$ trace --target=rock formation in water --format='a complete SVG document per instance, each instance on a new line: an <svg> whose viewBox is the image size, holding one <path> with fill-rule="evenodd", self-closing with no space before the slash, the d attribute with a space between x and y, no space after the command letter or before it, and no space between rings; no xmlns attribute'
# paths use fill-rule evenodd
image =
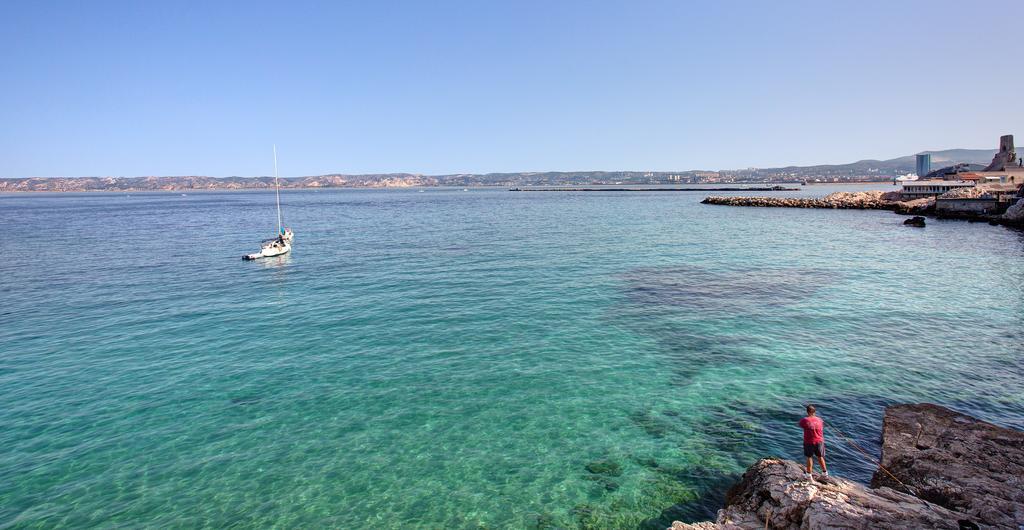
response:
<svg viewBox="0 0 1024 530"><path fill-rule="evenodd" d="M1016 156L1013 135L1005 135L1000 138L999 150L993 158L992 162L983 171L1003 171L1016 164Z"/></svg>
<svg viewBox="0 0 1024 530"><path fill-rule="evenodd" d="M967 515L969 519L980 524L1014 528L1024 524L1024 432L999 427L936 405L918 404L890 406L886 410L883 426L882 465L923 499ZM872 486L898 486L891 477L880 470L872 478Z"/></svg>
<svg viewBox="0 0 1024 530"><path fill-rule="evenodd" d="M676 521L669 530L806 529L851 528L862 529L946 528L953 529L1004 528L1015 530L1024 525L1024 433L995 426L934 404L888 406L884 417L882 466L898 478L898 483L879 468L870 488L841 478L825 477L807 480L799 463L779 459L763 459L754 464L727 493L725 507L719 511L716 521L689 524Z"/></svg>

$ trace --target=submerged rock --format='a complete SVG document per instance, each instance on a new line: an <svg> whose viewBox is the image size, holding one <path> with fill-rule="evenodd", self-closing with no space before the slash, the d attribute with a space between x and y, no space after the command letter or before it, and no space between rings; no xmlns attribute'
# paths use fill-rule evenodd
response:
<svg viewBox="0 0 1024 530"><path fill-rule="evenodd" d="M620 486L617 482L604 475L594 474L586 475L585 479L594 482L607 491L616 491Z"/></svg>
<svg viewBox="0 0 1024 530"><path fill-rule="evenodd" d="M584 468L589 472L596 475L603 475L613 477L621 476L622 472L621 466L615 461L607 459L603 459L590 462Z"/></svg>
<svg viewBox="0 0 1024 530"><path fill-rule="evenodd" d="M984 525L1014 528L1024 524L1024 432L999 427L933 404L892 405L886 409L883 425L882 466L924 499L967 515L971 520ZM872 486L898 487L898 483L879 468L872 480Z"/></svg>
<svg viewBox="0 0 1024 530"><path fill-rule="evenodd" d="M915 216L911 218L906 220L902 224L915 227L926 227L926 221L924 217L920 216Z"/></svg>
<svg viewBox="0 0 1024 530"><path fill-rule="evenodd" d="M630 414L630 418L635 424L641 428L650 436L656 438L662 438L674 431L673 427L667 420L657 417L653 412L649 411L638 411Z"/></svg>
<svg viewBox="0 0 1024 530"><path fill-rule="evenodd" d="M263 400L262 396L254 395L244 396L231 398L230 402L234 405L239 406L244 406L253 405L258 403Z"/></svg>

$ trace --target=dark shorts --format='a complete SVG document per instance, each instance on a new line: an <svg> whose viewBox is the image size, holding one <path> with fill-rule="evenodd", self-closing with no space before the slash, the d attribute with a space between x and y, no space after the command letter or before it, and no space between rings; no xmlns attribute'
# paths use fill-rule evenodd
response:
<svg viewBox="0 0 1024 530"><path fill-rule="evenodd" d="M804 453L805 457L811 457L815 456L820 457L825 457L825 446L824 442L814 444L803 444Z"/></svg>

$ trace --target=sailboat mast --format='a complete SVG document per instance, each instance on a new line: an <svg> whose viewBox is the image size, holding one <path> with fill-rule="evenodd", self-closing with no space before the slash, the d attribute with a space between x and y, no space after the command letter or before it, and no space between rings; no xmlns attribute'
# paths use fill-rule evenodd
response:
<svg viewBox="0 0 1024 530"><path fill-rule="evenodd" d="M276 150L276 144L273 145L274 167L274 172L276 195L276 200L278 223L278 236L283 235L282 226L282 220L280 202L280 192L278 176L278 168Z"/></svg>

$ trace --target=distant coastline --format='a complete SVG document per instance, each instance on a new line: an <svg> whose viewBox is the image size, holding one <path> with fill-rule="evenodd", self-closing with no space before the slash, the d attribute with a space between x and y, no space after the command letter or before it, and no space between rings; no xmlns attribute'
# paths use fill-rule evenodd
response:
<svg viewBox="0 0 1024 530"><path fill-rule="evenodd" d="M6 178L0 179L0 192L146 192L223 191L273 189L274 177L228 177L222 178L199 176L172 176L168 177L54 177ZM281 178L281 187L286 189L349 188L398 188L439 185L436 180L415 175L394 174L390 175L345 176L335 175L313 177Z"/></svg>
<svg viewBox="0 0 1024 530"><path fill-rule="evenodd" d="M473 183L423 182L414 180L339 184L307 183L296 183L294 179L282 179L281 190L357 189L462 188L505 188L511 191L709 191L797 191L802 183L793 181L742 181L706 184L676 183L623 183L587 182L555 184L534 184L522 186L500 183ZM140 178L121 178L114 182L82 182L82 178L46 178L0 179L0 194L65 193L160 193L273 190L273 184L262 182L268 177L247 178L253 182L239 182L235 179L211 179L216 182L192 183L185 177L161 177L161 183L123 182L144 179ZM891 181L874 181L806 182L807 185L822 184L865 185L878 184L891 185ZM652 188L648 186L664 186L660 188Z"/></svg>
<svg viewBox="0 0 1024 530"><path fill-rule="evenodd" d="M336 188L369 189L427 187L503 187L507 188L605 186L627 187L632 186L699 185L720 187L735 185L790 186L803 183L850 184L891 183L892 177L870 179L853 177L824 180L809 180L736 177L684 180L675 178L678 174L660 174L624 172L596 172L592 173L537 173L429 176L405 174L365 175L335 175L281 178L281 189L327 189ZM169 177L52 177L0 178L0 193L63 192L157 192L220 191L273 189L273 177L231 177L173 176Z"/></svg>
<svg viewBox="0 0 1024 530"><path fill-rule="evenodd" d="M887 160L863 160L846 164L721 170L651 171L572 171L477 173L430 175L410 173L338 174L281 178L281 188L304 189L331 188L379 188L499 186L509 187L678 185L693 184L708 185L830 183L891 183L895 177L915 171L914 154ZM273 187L273 178L268 176L248 177L214 177L193 175L187 176L101 177L38 177L0 178L0 192L86 192L93 191L116 192L226 190L263 189ZM942 151L925 151L937 162L951 162L988 163L996 150L951 149Z"/></svg>
<svg viewBox="0 0 1024 530"><path fill-rule="evenodd" d="M0 179L0 193L41 192L153 192L221 191L273 189L273 177L237 177L223 178L201 177L154 177L104 178L97 177L71 178L58 177L38 178ZM426 187L508 187L524 189L530 186L623 186L708 184L709 183L606 181L602 180L534 181L525 178L505 181L489 182L482 179L447 179L443 177L434 177L389 175L378 178L347 178L342 176L290 178L281 180L281 189L329 189L336 188L369 189ZM709 184L726 186L735 184L760 185L798 184L798 181L758 181L747 181L713 182ZM847 181L842 183L888 183L887 179L879 181ZM756 191L760 188L742 187L736 191ZM702 188L706 191L720 190L716 188Z"/></svg>

